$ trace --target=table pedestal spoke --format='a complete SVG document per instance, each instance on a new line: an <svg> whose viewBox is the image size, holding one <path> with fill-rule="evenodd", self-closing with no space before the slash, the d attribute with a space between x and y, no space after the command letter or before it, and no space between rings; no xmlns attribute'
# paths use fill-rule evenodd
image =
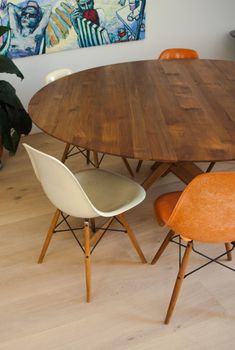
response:
<svg viewBox="0 0 235 350"><path fill-rule="evenodd" d="M150 174L142 184L142 185L146 191L155 181L156 181L171 167L172 163L160 163L156 169Z"/></svg>
<svg viewBox="0 0 235 350"><path fill-rule="evenodd" d="M171 165L170 170L173 173L181 180L186 184L190 183L193 179L195 177L198 175L202 174L203 172L198 166L193 163L189 162L179 162Z"/></svg>

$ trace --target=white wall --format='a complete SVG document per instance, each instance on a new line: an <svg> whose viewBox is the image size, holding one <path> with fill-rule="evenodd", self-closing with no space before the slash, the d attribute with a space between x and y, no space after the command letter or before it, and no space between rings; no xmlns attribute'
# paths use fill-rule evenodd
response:
<svg viewBox="0 0 235 350"><path fill-rule="evenodd" d="M162 50L168 47L191 47L197 49L201 58L231 59L235 60L235 39L229 35L229 31L235 29L235 0L147 0L146 38L144 41L109 45L108 46L87 48L74 50L51 54L19 59L14 61L24 74L25 78L22 82L17 78L6 76L16 88L19 96L26 108L30 99L37 90L43 86L44 82L44 77L49 71L63 67L67 67L77 71L83 70L87 68L114 63L127 61L149 59L157 57Z"/></svg>

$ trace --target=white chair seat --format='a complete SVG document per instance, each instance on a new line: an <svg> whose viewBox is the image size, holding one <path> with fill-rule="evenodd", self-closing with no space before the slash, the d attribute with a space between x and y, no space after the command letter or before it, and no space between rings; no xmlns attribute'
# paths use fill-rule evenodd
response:
<svg viewBox="0 0 235 350"><path fill-rule="evenodd" d="M145 191L140 185L126 177L122 176L118 174L99 169L90 169L88 170L81 171L75 175L92 204L98 210L100 215L105 217L109 217L117 215L128 210L133 207L142 202L145 197Z"/></svg>

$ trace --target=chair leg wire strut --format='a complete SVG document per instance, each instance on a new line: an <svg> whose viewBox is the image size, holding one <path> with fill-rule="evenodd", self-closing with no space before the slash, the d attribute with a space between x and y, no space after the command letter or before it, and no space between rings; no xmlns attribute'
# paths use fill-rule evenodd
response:
<svg viewBox="0 0 235 350"><path fill-rule="evenodd" d="M171 230L166 237L158 251L152 261L152 265L157 261L165 249L169 242L173 242L179 246L179 269L174 288L172 294L171 298L164 323L168 324L170 320L174 310L182 285L184 279L195 272L210 264L214 262L235 272L235 269L228 266L218 261L223 256L227 255L228 260L231 260L231 253L235 246L235 242L225 243L226 251L214 258L211 258L195 249L193 241L188 241L187 245L183 244L180 235L175 235ZM186 272L189 260L190 255L192 251L209 260L208 262L198 267L187 273ZM184 246L185 250L183 257L181 251ZM177 236L179 241L176 241Z"/></svg>
<svg viewBox="0 0 235 350"><path fill-rule="evenodd" d="M195 272L210 264L214 262L226 268L235 272L235 269L228 266L218 261L216 261L226 255L228 256L228 260L232 260L229 257L229 253L230 253L234 250L235 244L235 242L231 242L231 248L228 248L228 246L226 246L226 252L225 252L214 258L212 258L195 249L194 247L194 243L193 241L189 241L192 243L192 251L209 260L210 261L206 263L185 274L184 278L185 278ZM181 267L182 261L182 257L181 248L183 247L187 249L187 246L189 246L182 243L181 242L182 240L180 236L179 235L175 235L170 241L178 245L179 245L179 268ZM175 238L179 237L179 242L175 241Z"/></svg>
<svg viewBox="0 0 235 350"><path fill-rule="evenodd" d="M90 153L91 151L77 146L71 145L68 142L65 147L64 151L61 158L61 162L64 163L65 163L66 160L72 156L79 154L83 155L86 159L86 161L87 165L91 164L94 167L98 169L105 155L103 152L102 156L99 158L98 152L94 151L91 152L93 152L93 157L94 161L93 162L90 158ZM134 177L134 174L126 158L122 157L122 159L131 177Z"/></svg>
<svg viewBox="0 0 235 350"><path fill-rule="evenodd" d="M104 153L101 157L99 161L97 152L93 151L94 163L90 158L90 151L82 148L68 144L66 144L61 160L64 164L66 160L67 159L75 155L79 154L83 155L86 159L87 163L87 165L90 164L94 167L98 169L104 157Z"/></svg>
<svg viewBox="0 0 235 350"><path fill-rule="evenodd" d="M147 263L147 262L134 234L131 229L123 214L118 215L108 219L102 227L96 227L96 232L90 237L91 230L90 229L90 220L86 219L84 220L84 224L80 227L72 227L68 221L69 215L66 215L58 209L57 209L54 215L50 226L42 249L37 263L42 263L52 237L54 233L70 231L83 252L85 256L85 263L86 285L86 299L88 303L90 301L91 289L91 264L90 257L93 252L107 231L114 231L127 233L128 236L133 246L138 254L140 258L142 263ZM83 230L84 236L84 246L80 241L74 231ZM124 229L119 229L111 228L114 222L118 222ZM68 228L58 229L62 223L65 223ZM58 222L60 216L63 218Z"/></svg>

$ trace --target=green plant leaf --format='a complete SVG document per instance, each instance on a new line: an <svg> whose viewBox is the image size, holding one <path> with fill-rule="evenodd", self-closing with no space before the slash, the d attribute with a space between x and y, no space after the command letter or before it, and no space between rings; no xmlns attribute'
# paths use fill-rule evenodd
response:
<svg viewBox="0 0 235 350"><path fill-rule="evenodd" d="M9 58L5 56L0 55L0 73L3 73L16 74L19 78L24 79L24 77L23 75L17 67L10 58Z"/></svg>
<svg viewBox="0 0 235 350"><path fill-rule="evenodd" d="M6 26L0 26L0 36L1 36L5 33L11 29L10 27Z"/></svg>

